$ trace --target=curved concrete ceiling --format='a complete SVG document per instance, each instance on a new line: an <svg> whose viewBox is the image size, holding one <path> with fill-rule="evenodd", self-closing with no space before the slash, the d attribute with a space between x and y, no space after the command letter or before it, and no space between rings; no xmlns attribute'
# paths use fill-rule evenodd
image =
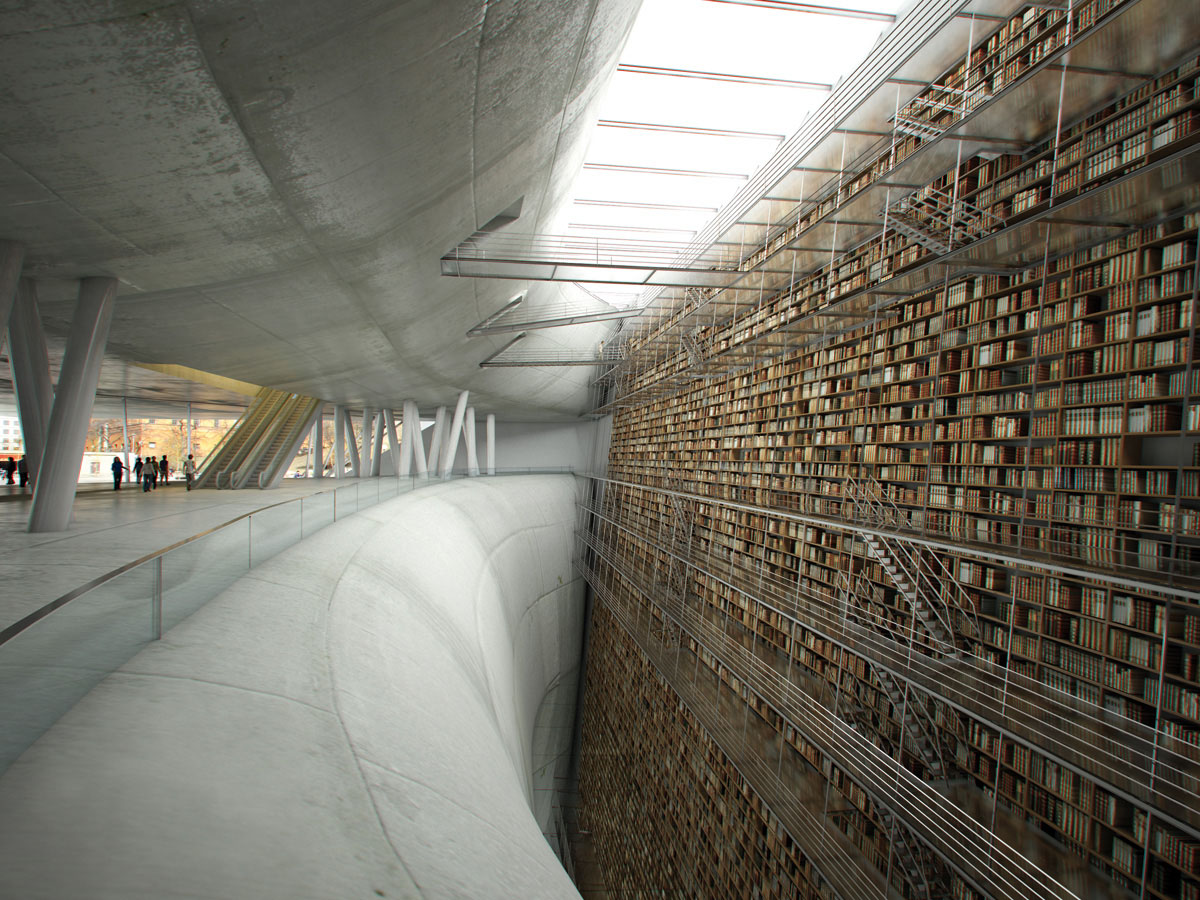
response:
<svg viewBox="0 0 1200 900"><path fill-rule="evenodd" d="M438 260L450 247L520 199L523 211L511 230L542 231L561 206L585 151L597 94L610 76L639 0L342 0L219 0L170 3L43 0L0 16L0 234L27 246L26 274L38 280L47 329L65 333L74 303L74 278L109 273L121 281L108 352L139 361L177 364L347 403L448 403L465 388L481 410L528 418L577 414L584 408L590 369L480 370L477 364L505 342L504 337L467 339L466 329L507 302L522 284L441 278ZM572 326L535 339L593 347L604 326Z"/></svg>

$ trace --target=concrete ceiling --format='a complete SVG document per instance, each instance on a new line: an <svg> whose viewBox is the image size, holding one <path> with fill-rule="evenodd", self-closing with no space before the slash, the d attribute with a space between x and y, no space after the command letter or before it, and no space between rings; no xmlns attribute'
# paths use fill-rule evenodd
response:
<svg viewBox="0 0 1200 900"><path fill-rule="evenodd" d="M179 364L246 381L354 404L449 403L466 388L479 410L520 418L561 417L582 412L592 371L584 368L480 370L477 363L506 342L504 337L466 339L465 331L524 287L520 283L442 278L439 257L483 223L524 198L515 231L548 231L580 166L594 118L596 98L612 71L640 0L342 0L202 0L164 4L151 0L40 0L0 11L0 235L27 246L26 275L37 279L47 330L65 334L74 307L74 278L110 273L121 281L108 352L135 361ZM574 326L533 336L528 340L592 348L605 327ZM535 286L529 302L551 302L552 287Z"/></svg>

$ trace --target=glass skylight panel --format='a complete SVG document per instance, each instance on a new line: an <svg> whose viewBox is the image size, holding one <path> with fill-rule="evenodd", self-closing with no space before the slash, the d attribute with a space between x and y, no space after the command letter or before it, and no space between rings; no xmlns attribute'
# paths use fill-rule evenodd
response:
<svg viewBox="0 0 1200 900"><path fill-rule="evenodd" d="M580 198L620 200L642 203L667 204L718 208L745 181L703 177L669 176L652 176L648 174L584 169L576 182L575 196Z"/></svg>
<svg viewBox="0 0 1200 900"><path fill-rule="evenodd" d="M643 122L781 134L791 134L811 109L815 109L828 95L826 91L720 82L702 79L618 72L614 77L601 111L601 119ZM767 155L774 149L764 146Z"/></svg>
<svg viewBox="0 0 1200 900"><path fill-rule="evenodd" d="M750 177L828 96L832 87L860 62L891 22L872 17L821 14L789 0L646 0L598 114L602 124L595 130L584 168L574 187L573 198L561 225L571 237L598 241L689 242ZM904 5L894 0L839 0L821 5L893 15ZM618 289L622 297L637 297L637 288ZM589 286L598 295L614 289Z"/></svg>
<svg viewBox="0 0 1200 900"><path fill-rule="evenodd" d="M701 135L600 127L593 137L589 155L595 161L685 170L744 174L759 164L765 151L773 150L778 142L717 135Z"/></svg>

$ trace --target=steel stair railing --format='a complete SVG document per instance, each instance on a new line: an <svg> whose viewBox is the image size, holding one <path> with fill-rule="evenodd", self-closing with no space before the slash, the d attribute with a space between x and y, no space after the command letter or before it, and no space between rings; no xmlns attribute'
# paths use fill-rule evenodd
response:
<svg viewBox="0 0 1200 900"><path fill-rule="evenodd" d="M902 682L884 669L871 666L871 672L890 703L895 718L901 725L901 745L907 744L913 756L921 761L932 778L944 782L949 780L951 774L941 735L941 729L925 707L926 696L907 682ZM872 616L870 602L863 599L863 594L855 587L862 582L839 572L837 583L845 598L848 614L856 618L854 607L867 610L867 622L858 621L870 627Z"/></svg>
<svg viewBox="0 0 1200 900"><path fill-rule="evenodd" d="M929 91L946 95L952 99L946 100L923 94L916 97L890 119L898 132L927 140L931 140L943 134L954 124L963 118L973 109L991 97L982 85L969 89L934 84L930 84ZM925 117L946 115L950 113L951 119L944 123L932 121Z"/></svg>
<svg viewBox="0 0 1200 900"><path fill-rule="evenodd" d="M902 542L889 540L879 535L863 533L859 536L867 550L868 556L880 565L890 581L905 600L925 631L943 653L951 654L955 651L954 628L948 614L942 611L940 602L931 602L930 592L933 586L923 572L915 549L911 549ZM846 483L846 494L854 501L856 518L868 524L884 527L891 525L885 507L852 479Z"/></svg>
<svg viewBox="0 0 1200 900"><path fill-rule="evenodd" d="M871 554L894 581L897 573L904 582L896 585L903 592L907 586L911 591L910 601L916 596L919 618L928 627L945 629L945 634L932 636L950 645L953 650L959 649L958 638L969 644L979 638L979 624L973 601L953 572L938 555L910 545L899 535L862 534L861 538ZM846 484L846 492L854 506L854 514L858 521L885 529L903 529L909 526L908 513L897 506L880 483L870 475L859 480L849 479Z"/></svg>
<svg viewBox="0 0 1200 900"><path fill-rule="evenodd" d="M901 198L887 207L887 215L889 225L938 255L948 253L955 245L974 240L1005 224L1004 220L966 201L934 188L926 188L914 194Z"/></svg>

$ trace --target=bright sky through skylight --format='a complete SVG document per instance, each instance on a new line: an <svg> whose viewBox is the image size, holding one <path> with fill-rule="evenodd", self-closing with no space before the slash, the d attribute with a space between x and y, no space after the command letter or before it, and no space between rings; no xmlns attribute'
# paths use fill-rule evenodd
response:
<svg viewBox="0 0 1200 900"><path fill-rule="evenodd" d="M777 0L683 0L645 0L620 64L600 108L600 119L568 211L565 231L572 236L606 241L690 241L778 147L828 95L829 89L863 59L889 22L801 10L854 9L893 15L908 4L899 0L833 0L819 5ZM639 293L635 288L623 292L610 285L588 285L589 289L618 305L632 303Z"/></svg>

